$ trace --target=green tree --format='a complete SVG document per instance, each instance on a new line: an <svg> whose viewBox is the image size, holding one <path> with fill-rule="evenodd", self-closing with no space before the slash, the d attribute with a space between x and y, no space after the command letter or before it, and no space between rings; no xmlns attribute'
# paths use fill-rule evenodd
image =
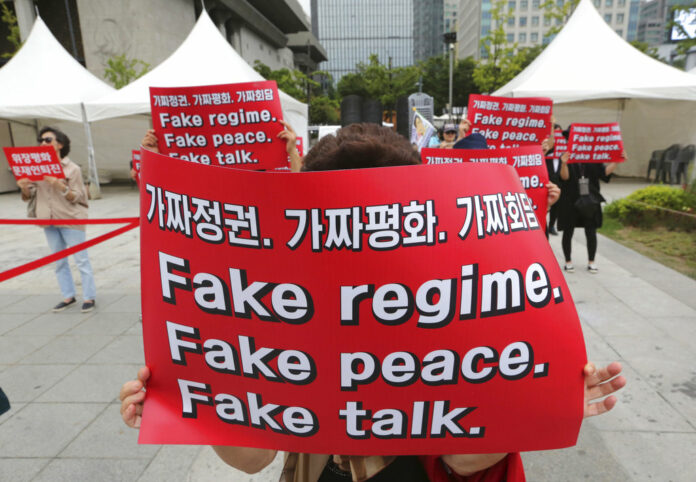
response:
<svg viewBox="0 0 696 482"><path fill-rule="evenodd" d="M338 100L329 98L328 96L318 96L311 98L309 106L309 115L310 123L314 125L337 125L340 121L340 108Z"/></svg>
<svg viewBox="0 0 696 482"><path fill-rule="evenodd" d="M435 113L441 113L449 101L449 58L447 54L428 58L419 65L423 81L422 91L434 98ZM454 59L453 64L453 106L467 106L469 94L480 92L473 80L473 72L476 66L476 61L471 57L459 60Z"/></svg>
<svg viewBox="0 0 696 482"><path fill-rule="evenodd" d="M674 13L687 13L692 9L696 9L696 1L688 5L676 5L671 7L671 19L667 25L668 32L671 32L672 29L676 29L678 33L687 38L677 42L675 52L679 60L672 65L679 66L682 68L689 50L696 45L696 37L691 37L685 28L679 23L674 20Z"/></svg>
<svg viewBox="0 0 696 482"><path fill-rule="evenodd" d="M628 43L632 46L643 53L655 59L666 63L665 59L664 59L659 56L657 48L651 46L646 42L639 41L635 40Z"/></svg>
<svg viewBox="0 0 696 482"><path fill-rule="evenodd" d="M0 57L5 58L11 58L21 48L22 44L16 15L9 8L6 3L2 3L0 20L8 26L9 34L6 38L12 46L13 50L10 52L1 53Z"/></svg>
<svg viewBox="0 0 696 482"><path fill-rule="evenodd" d="M540 5L540 9L544 10L544 19L550 19L551 21L550 27L544 35L546 39L551 39L558 34L570 17L578 4L579 0L568 0L559 2L554 0L547 0Z"/></svg>
<svg viewBox="0 0 696 482"><path fill-rule="evenodd" d="M107 66L104 72L105 79L113 85L117 90L148 72L151 68L150 64L139 59L133 59L127 58L125 54L115 55L107 59Z"/></svg>

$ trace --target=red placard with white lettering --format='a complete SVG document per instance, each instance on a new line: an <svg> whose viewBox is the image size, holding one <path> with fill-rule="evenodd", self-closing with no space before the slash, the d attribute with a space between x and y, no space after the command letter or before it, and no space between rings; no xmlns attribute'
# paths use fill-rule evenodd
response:
<svg viewBox="0 0 696 482"><path fill-rule="evenodd" d="M197 167L175 159L165 164L155 153L143 150L141 209L141 259L143 328L146 364L151 368L139 442L229 445L329 454L410 454L489 453L557 448L575 444L583 413L583 367L586 361L580 324L566 283L515 170L509 166L468 163L437 166L427 165L291 174Z"/></svg>
<svg viewBox="0 0 696 482"><path fill-rule="evenodd" d="M141 156L139 148L138 150L132 150L132 162L133 170L134 168L139 175L140 172Z"/></svg>
<svg viewBox="0 0 696 482"><path fill-rule="evenodd" d="M421 151L421 159L424 164L441 164L469 162L495 164L506 164L514 167L519 175L521 183L532 202L537 217L544 230L546 229L546 216L548 200L548 190L545 185L549 182L548 173L541 148L539 145L515 148L477 150L426 148Z"/></svg>
<svg viewBox="0 0 696 482"><path fill-rule="evenodd" d="M501 97L473 94L469 96L468 117L472 124L471 131L481 133L486 139L489 147L496 147L505 148L539 144L549 136L551 130L552 100L548 98L517 98Z"/></svg>
<svg viewBox="0 0 696 482"><path fill-rule="evenodd" d="M3 150L11 170L17 180L24 178L34 181L40 181L46 176L52 176L58 178L65 178L63 170L55 148L52 146L33 146L31 147L4 147Z"/></svg>
<svg viewBox="0 0 696 482"><path fill-rule="evenodd" d="M568 150L570 153L569 163L593 163L616 162L624 162L623 154L624 148L619 123L591 124L575 124L571 124L568 143Z"/></svg>
<svg viewBox="0 0 696 482"><path fill-rule="evenodd" d="M255 82L191 87L150 88L151 105L153 126L156 131L160 153L202 164L256 170L268 170L287 167L287 155L284 141L276 137L283 127L280 123L282 112L276 81Z"/></svg>
<svg viewBox="0 0 696 482"><path fill-rule="evenodd" d="M560 158L561 155L567 151L567 140L563 134L561 129L554 129L554 148L552 152L545 158L550 159L555 159Z"/></svg>

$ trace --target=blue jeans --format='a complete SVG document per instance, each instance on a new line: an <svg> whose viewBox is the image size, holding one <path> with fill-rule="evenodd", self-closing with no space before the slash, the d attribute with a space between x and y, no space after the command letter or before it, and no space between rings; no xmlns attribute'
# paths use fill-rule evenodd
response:
<svg viewBox="0 0 696 482"><path fill-rule="evenodd" d="M48 226L44 230L50 249L54 253L81 243L86 240L86 231L62 227ZM83 300L94 300L96 296L96 289L91 266L88 256L87 251L83 250L78 252L73 255L81 276L83 295ZM55 271L62 295L65 300L75 296L75 287L68 262L68 258L64 257L56 262L56 267Z"/></svg>

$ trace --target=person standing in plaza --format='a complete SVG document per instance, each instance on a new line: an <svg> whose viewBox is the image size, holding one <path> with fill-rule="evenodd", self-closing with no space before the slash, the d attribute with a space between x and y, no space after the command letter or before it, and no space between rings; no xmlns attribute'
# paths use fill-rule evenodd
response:
<svg viewBox="0 0 696 482"><path fill-rule="evenodd" d="M17 184L21 190L22 200L30 203L28 215L40 219L87 219L88 201L87 193L82 177L81 168L67 157L70 150L70 140L66 134L53 127L45 127L40 130L38 141L40 145L50 145L54 147L60 159L65 178L61 179L48 175L41 181L33 182L25 178L18 180ZM50 248L53 253L78 245L86 240L85 225L51 225L43 227ZM83 297L82 312L91 312L95 307L96 289L92 270L87 251L83 250L74 254L74 258L81 275ZM53 308L53 312L60 312L76 303L76 289L66 256L56 262L56 275L63 299Z"/></svg>

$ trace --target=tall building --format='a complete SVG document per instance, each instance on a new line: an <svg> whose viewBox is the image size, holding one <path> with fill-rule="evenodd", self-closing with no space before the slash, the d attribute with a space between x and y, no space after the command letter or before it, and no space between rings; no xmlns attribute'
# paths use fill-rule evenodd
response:
<svg viewBox="0 0 696 482"><path fill-rule="evenodd" d="M560 20L556 20L544 15L545 11L541 7L543 0L511 0L506 2L506 11L513 14L504 27L509 45L516 43L520 47L528 47L547 44L552 39L545 36L546 32L554 26L563 24ZM486 54L480 46L480 39L488 35L493 27L491 15L494 0L461 0L458 18L458 59L470 56L480 58ZM607 23L622 37L628 41L635 40L638 28L639 0L593 0L594 5ZM559 6L563 6L564 0L556 0Z"/></svg>
<svg viewBox="0 0 696 482"><path fill-rule="evenodd" d="M442 53L443 49L442 35L443 31L443 0L384 0L379 2L364 0L312 0L311 4L313 24L316 36L327 51L328 61L320 65L321 69L329 72L337 82L345 74L354 72L358 63L368 61L371 54L377 54L381 62L386 63L390 62L395 67L412 65L417 61Z"/></svg>
<svg viewBox="0 0 696 482"><path fill-rule="evenodd" d="M640 12L637 33L637 41L645 42L654 47L668 42L670 37L670 32L667 27L668 23L671 19L671 7L677 5L688 3L684 0L654 0L645 2L640 5Z"/></svg>
<svg viewBox="0 0 696 482"><path fill-rule="evenodd" d="M459 0L444 0L443 5L443 22L444 32L453 32L457 30L457 16L459 12Z"/></svg>

